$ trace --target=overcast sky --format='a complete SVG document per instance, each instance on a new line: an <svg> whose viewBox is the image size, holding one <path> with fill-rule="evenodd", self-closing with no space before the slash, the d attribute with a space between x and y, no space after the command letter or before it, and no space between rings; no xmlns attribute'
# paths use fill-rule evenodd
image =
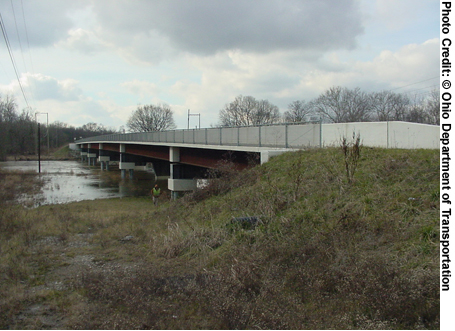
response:
<svg viewBox="0 0 455 331"><path fill-rule="evenodd" d="M220 109L239 95L250 95L258 99L267 99L285 112L289 103L296 100L311 100L333 86L359 87L366 91L392 90L422 97L439 85L439 0L193 0L189 1L167 0L0 0L0 10L22 87L29 105L35 112L48 113L50 123L58 121L77 126L93 122L120 129L138 105L166 103L172 107L178 128L187 128L188 108L194 114L201 114L201 127L217 125ZM13 95L21 109L27 106L5 43L0 34L0 95ZM198 126L198 118L191 116L190 127ZM39 115L40 122L46 121L46 115Z"/></svg>

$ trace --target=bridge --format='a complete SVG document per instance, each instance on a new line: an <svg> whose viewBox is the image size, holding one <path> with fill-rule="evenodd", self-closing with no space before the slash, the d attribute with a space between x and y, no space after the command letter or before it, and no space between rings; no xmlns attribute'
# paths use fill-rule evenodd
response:
<svg viewBox="0 0 455 331"><path fill-rule="evenodd" d="M215 168L220 160L229 160L240 170L251 164L265 163L273 156L291 150L339 145L341 138L350 138L354 135L360 135L363 146L411 149L418 148L439 149L439 126L394 121L396 122L367 122L332 124L315 123L299 124L286 124L238 127L229 127L118 134L106 135L77 140L74 147L81 151L81 156L90 166L99 162L102 170L109 169L109 162L118 160L123 179L128 172L131 178L134 170L145 169L151 162L157 175L168 176L168 188L177 196L178 192L195 190L196 186L196 177L201 177L201 169Z"/></svg>

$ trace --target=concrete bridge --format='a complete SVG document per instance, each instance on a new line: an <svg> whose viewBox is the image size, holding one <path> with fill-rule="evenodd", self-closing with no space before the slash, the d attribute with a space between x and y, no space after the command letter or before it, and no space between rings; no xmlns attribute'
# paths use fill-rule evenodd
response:
<svg viewBox="0 0 455 331"><path fill-rule="evenodd" d="M439 126L402 122L359 122L357 123L327 124L318 123L302 124L286 124L242 127L214 128L119 134L113 134L88 138L75 141L75 146L81 150L81 156L89 165L101 163L101 169L108 168L111 161L119 161L119 168L125 178L128 171L131 178L135 169L145 169L151 161L157 175L169 176L168 189L175 193L193 190L197 187L195 177L201 176L201 169L214 168L220 160L229 159L239 169L245 168L248 164L268 162L269 158L289 150L330 146L338 146L342 137L350 138L359 133L364 146L409 149L420 148L439 149Z"/></svg>

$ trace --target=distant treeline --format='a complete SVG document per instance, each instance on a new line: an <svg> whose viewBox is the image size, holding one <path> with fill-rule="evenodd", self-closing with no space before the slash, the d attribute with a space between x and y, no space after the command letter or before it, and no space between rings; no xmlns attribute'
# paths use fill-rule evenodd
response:
<svg viewBox="0 0 455 331"><path fill-rule="evenodd" d="M37 153L38 135L38 127L34 113L30 109L25 109L19 112L15 99L9 96L3 98L0 94L0 160L5 160L8 155L31 155ZM115 133L115 130L107 128L102 125L95 123L89 123L79 127L74 127L62 122L54 122L48 125L44 124L40 124L40 135L41 149L44 153L48 147L52 150L74 141L76 139L105 134Z"/></svg>
<svg viewBox="0 0 455 331"><path fill-rule="evenodd" d="M230 103L220 110L220 126L240 126L270 124L283 122L292 123L299 123L319 119L326 123L337 123L383 121L402 121L438 125L440 114L439 108L440 102L440 95L439 90L433 90L427 97L417 96L412 97L404 93L396 93L392 91L372 92L366 92L358 88L351 89L339 86L335 86L330 88L318 97L309 101L303 100L296 100L288 105L288 110L281 114L278 107L267 100L258 100L251 96L238 96Z"/></svg>

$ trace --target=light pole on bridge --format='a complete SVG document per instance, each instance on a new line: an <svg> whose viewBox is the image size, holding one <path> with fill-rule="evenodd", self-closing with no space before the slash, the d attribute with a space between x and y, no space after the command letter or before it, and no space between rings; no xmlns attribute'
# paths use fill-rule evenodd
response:
<svg viewBox="0 0 455 331"><path fill-rule="evenodd" d="M190 116L199 116L199 129L201 128L200 119L200 113L198 114L190 114L190 110L188 108L188 130L190 127Z"/></svg>

